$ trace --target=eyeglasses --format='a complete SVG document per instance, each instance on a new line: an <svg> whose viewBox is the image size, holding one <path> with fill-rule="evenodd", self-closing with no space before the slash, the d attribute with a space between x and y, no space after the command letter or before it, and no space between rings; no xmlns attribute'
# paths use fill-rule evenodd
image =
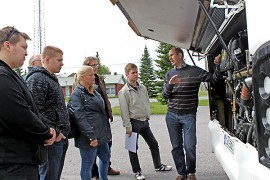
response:
<svg viewBox="0 0 270 180"><path fill-rule="evenodd" d="M99 65L97 64L87 64L92 67L97 67Z"/></svg>
<svg viewBox="0 0 270 180"><path fill-rule="evenodd" d="M19 31L15 28L13 27L9 34L8 35L5 41L9 41L11 38L15 33L19 33Z"/></svg>
<svg viewBox="0 0 270 180"><path fill-rule="evenodd" d="M32 62L40 61L41 63L41 60L33 60Z"/></svg>

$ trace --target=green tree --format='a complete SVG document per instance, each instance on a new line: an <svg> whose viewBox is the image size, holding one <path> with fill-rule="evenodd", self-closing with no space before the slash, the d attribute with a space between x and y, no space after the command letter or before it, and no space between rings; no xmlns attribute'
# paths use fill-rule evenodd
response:
<svg viewBox="0 0 270 180"><path fill-rule="evenodd" d="M153 63L147 48L145 45L144 52L142 55L142 57L140 60L140 71L139 76L140 80L146 87L148 91L149 97L156 97L157 93L155 87L155 79L156 79L154 71Z"/></svg>
<svg viewBox="0 0 270 180"><path fill-rule="evenodd" d="M98 67L98 74L103 75L107 74L111 74L111 73L110 69L106 66L101 64L101 62L100 57L98 52L97 50L96 55Z"/></svg>
<svg viewBox="0 0 270 180"><path fill-rule="evenodd" d="M14 69L15 72L20 76L24 75L23 74L23 70L21 65L20 67Z"/></svg>
<svg viewBox="0 0 270 180"><path fill-rule="evenodd" d="M101 64L100 57L98 51L96 53L97 62L98 66L98 71L100 68Z"/></svg>
<svg viewBox="0 0 270 180"><path fill-rule="evenodd" d="M110 69L106 66L105 65L101 65L100 70L99 68L98 74L103 75L107 74L111 74L111 73Z"/></svg>
<svg viewBox="0 0 270 180"><path fill-rule="evenodd" d="M163 104L167 104L167 100L161 94L164 83L166 73L172 68L171 62L169 60L169 56L168 54L170 50L173 46L169 44L164 43L160 43L156 51L158 53L157 57L159 58L155 60L155 61L157 68L157 69L155 72L157 76L156 85L156 91L158 92L157 96L157 100Z"/></svg>

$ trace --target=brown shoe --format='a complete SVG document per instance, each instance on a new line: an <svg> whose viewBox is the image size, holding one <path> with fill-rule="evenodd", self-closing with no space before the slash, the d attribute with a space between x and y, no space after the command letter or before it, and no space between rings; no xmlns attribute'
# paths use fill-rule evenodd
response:
<svg viewBox="0 0 270 180"><path fill-rule="evenodd" d="M178 175L180 176L177 176L176 180L185 180L185 177L182 175Z"/></svg>
<svg viewBox="0 0 270 180"><path fill-rule="evenodd" d="M194 173L190 173L187 175L187 179L190 180L196 180L196 177Z"/></svg>
<svg viewBox="0 0 270 180"><path fill-rule="evenodd" d="M119 175L120 173L120 171L118 171L112 168L110 168L108 172L108 175Z"/></svg>

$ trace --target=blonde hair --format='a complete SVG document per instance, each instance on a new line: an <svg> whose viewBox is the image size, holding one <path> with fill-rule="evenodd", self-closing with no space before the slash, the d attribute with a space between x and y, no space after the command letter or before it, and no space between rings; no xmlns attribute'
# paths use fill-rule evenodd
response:
<svg viewBox="0 0 270 180"><path fill-rule="evenodd" d="M73 89L75 89L78 85L78 84L80 81L81 76L85 75L87 71L91 69L93 70L94 69L90 66L82 65L84 66L82 66L78 69L76 74L74 76L75 81L73 85Z"/></svg>
<svg viewBox="0 0 270 180"><path fill-rule="evenodd" d="M128 73L133 69L138 69L137 65L136 65L132 63L129 63L125 66L124 70L125 68L125 73L127 74Z"/></svg>
<svg viewBox="0 0 270 180"><path fill-rule="evenodd" d="M63 52L60 48L53 46L48 46L44 47L44 48L41 55L42 59L42 62L46 56L53 57L55 56L55 53L61 53L63 56Z"/></svg>

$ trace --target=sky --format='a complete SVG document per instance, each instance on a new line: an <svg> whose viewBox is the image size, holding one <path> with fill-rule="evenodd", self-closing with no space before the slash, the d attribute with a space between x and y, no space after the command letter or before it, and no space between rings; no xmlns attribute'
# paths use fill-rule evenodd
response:
<svg viewBox="0 0 270 180"><path fill-rule="evenodd" d="M124 74L124 66L129 62L139 65L146 44L151 58L155 60L157 55L156 50L159 43L157 41L147 40L136 35L128 25L128 21L116 5L115 6L108 0L44 0L45 36L46 45L51 45L56 46L63 50L64 54L64 65L60 73L66 73L75 72L83 63L84 57L91 56L95 56L98 51L101 60L101 64L108 66L112 73ZM34 0L9 0L1 2L1 7L0 15L1 19L0 24L0 28L10 25L15 27L20 31L25 32L34 40ZM33 41L28 41L28 53L23 68L27 68L29 59L33 54ZM204 64L202 61L200 64Z"/></svg>

